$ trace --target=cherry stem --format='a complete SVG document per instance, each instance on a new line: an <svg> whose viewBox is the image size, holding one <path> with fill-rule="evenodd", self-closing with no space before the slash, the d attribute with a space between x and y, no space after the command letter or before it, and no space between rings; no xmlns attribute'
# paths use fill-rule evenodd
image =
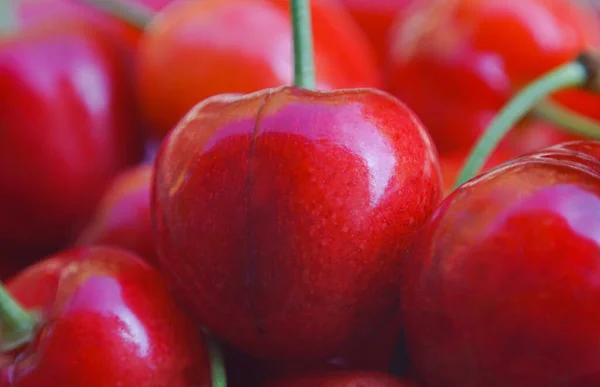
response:
<svg viewBox="0 0 600 387"><path fill-rule="evenodd" d="M126 2L119 0L79 0L90 5L120 20L125 22L131 26L143 31L155 15L155 11L150 8L139 3L130 2Z"/></svg>
<svg viewBox="0 0 600 387"><path fill-rule="evenodd" d="M583 136L594 139L600 140L600 122L577 113L570 109L553 102L546 100L537 105L534 109L533 112L540 117L546 120L557 124L567 131L577 135Z"/></svg>
<svg viewBox="0 0 600 387"><path fill-rule="evenodd" d="M566 88L583 86L588 82L591 75L587 66L580 59L561 66L535 80L523 89L497 114L471 151L468 158L461 171L454 188L456 188L476 175L482 168L503 137L539 102L554 92Z"/></svg>
<svg viewBox="0 0 600 387"><path fill-rule="evenodd" d="M211 334L205 331L205 335L209 352L211 369L211 373L212 387L227 387L227 379L224 358L219 344Z"/></svg>
<svg viewBox="0 0 600 387"><path fill-rule="evenodd" d="M294 59L294 84L299 87L310 89L315 88L315 70L313 54L313 43L310 8L309 3L310 0L291 0L290 5L293 33Z"/></svg>
<svg viewBox="0 0 600 387"><path fill-rule="evenodd" d="M33 338L35 325L37 320L35 314L27 311L20 306L6 290L4 286L0 285L0 325L1 329L0 344L0 350L3 352L8 352L19 347L28 342Z"/></svg>
<svg viewBox="0 0 600 387"><path fill-rule="evenodd" d="M0 0L0 35L11 34L18 28L16 8L14 2L16 0Z"/></svg>

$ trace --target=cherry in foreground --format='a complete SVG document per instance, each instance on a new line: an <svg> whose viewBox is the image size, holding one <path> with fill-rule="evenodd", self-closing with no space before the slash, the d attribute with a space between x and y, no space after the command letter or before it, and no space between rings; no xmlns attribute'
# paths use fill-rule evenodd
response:
<svg viewBox="0 0 600 387"><path fill-rule="evenodd" d="M422 384L430 387L495 386L600 386L600 368L597 363L600 352L600 290L598 283L600 272L600 141L568 143L536 152L497 167L462 185L441 204L420 234L406 262L402 291L403 315L409 354Z"/></svg>
<svg viewBox="0 0 600 387"><path fill-rule="evenodd" d="M1 343L3 352L0 358L0 387L74 386L99 387L132 386L181 387L210 385L209 356L201 333L193 322L180 310L159 273L135 256L123 250L104 247L92 247L66 251L46 259L23 271L7 284L7 289L20 304L34 314L37 322L28 330L20 330L25 324L10 324L18 321L7 319L4 307L2 315L3 331ZM21 322L27 322L27 314L11 313ZM3 308L7 301L3 295Z"/></svg>
<svg viewBox="0 0 600 387"><path fill-rule="evenodd" d="M181 298L185 298L201 324L231 345L254 356L279 360L326 359L364 341L397 315L399 303L397 290L402 262L415 230L426 220L441 198L441 182L436 152L427 133L416 116L399 101L385 93L366 88L321 93L293 87L283 87L240 96L224 95L213 97L196 106L165 139L157 157L152 205L160 265Z"/></svg>

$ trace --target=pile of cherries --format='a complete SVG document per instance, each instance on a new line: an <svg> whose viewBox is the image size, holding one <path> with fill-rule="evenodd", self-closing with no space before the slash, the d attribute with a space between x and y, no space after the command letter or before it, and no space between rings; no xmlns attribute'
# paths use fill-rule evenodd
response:
<svg viewBox="0 0 600 387"><path fill-rule="evenodd" d="M0 387L548 387L600 387L600 140L600 66L600 3L583 0L139 0L0 0L0 281Z"/></svg>

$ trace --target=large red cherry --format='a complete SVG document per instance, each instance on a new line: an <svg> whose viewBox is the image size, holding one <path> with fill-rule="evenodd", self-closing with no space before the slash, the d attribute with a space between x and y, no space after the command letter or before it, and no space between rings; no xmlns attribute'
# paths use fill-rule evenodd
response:
<svg viewBox="0 0 600 387"><path fill-rule="evenodd" d="M406 338L412 363L423 385L435 387L494 386L530 387L543 386L600 386L600 368L597 361L600 350L600 205L600 142L574 142L546 149L502 165L461 186L443 202L421 232L408 258L404 272L402 298Z"/></svg>
<svg viewBox="0 0 600 387"><path fill-rule="evenodd" d="M179 123L163 143L157 159L152 204L160 264L181 297L186 300L200 322L230 344L255 356L280 360L326 358L362 341L393 318L399 307L398 287L402 262L416 229L426 220L441 197L441 181L436 153L428 134L416 116L406 106L388 94L370 89L359 89L319 92L284 86L242 96L220 95L199 104Z"/></svg>

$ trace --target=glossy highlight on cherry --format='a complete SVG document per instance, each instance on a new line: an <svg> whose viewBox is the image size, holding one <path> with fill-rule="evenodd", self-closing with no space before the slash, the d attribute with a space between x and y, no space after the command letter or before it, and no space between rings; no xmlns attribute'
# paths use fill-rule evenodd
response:
<svg viewBox="0 0 600 387"><path fill-rule="evenodd" d="M589 141L568 143L542 150L506 163L471 180L457 189L440 205L419 235L406 261L402 287L403 319L411 361L423 385L448 387L471 385L502 386L548 386L563 382L567 385L590 386L600 383L597 361L600 316L595 306L600 296L596 279L600 270L598 263L600 248L597 232L600 215L600 142Z"/></svg>
<svg viewBox="0 0 600 387"><path fill-rule="evenodd" d="M230 344L255 356L284 360L328 357L365 338L394 316L399 306L397 288L403 258L414 232L426 219L441 198L441 182L436 152L426 131L408 108L387 94L369 89L356 89L322 92L285 87L241 96L217 96L197 105L166 138L157 157L153 194L153 214L161 267L201 323Z"/></svg>

